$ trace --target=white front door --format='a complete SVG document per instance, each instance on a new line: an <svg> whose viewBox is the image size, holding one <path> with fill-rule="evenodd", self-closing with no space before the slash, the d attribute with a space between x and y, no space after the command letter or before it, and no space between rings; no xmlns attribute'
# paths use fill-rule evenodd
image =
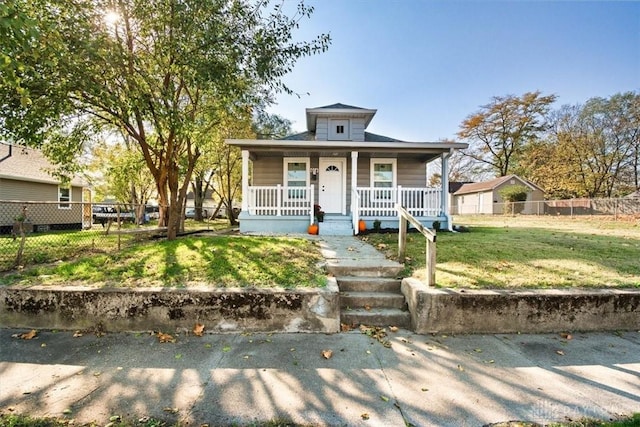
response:
<svg viewBox="0 0 640 427"><path fill-rule="evenodd" d="M346 173L345 168L346 160L339 158L319 158L319 204L324 212L328 214L334 213L345 214L345 207L346 202L345 197Z"/></svg>

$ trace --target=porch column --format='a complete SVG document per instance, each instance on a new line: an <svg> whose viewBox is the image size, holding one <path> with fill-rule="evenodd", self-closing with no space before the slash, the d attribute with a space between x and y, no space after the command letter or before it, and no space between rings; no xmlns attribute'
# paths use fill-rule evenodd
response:
<svg viewBox="0 0 640 427"><path fill-rule="evenodd" d="M241 210L244 212L248 212L248 208L249 190L248 191L249 183L248 179L249 177L249 150L241 150L242 160L242 199Z"/></svg>
<svg viewBox="0 0 640 427"><path fill-rule="evenodd" d="M354 234L358 234L359 213L357 204L358 200L356 192L357 184L357 179L358 169L357 165L358 159L358 151L351 151L351 199L350 208L352 219L352 223Z"/></svg>
<svg viewBox="0 0 640 427"><path fill-rule="evenodd" d="M449 230L452 230L451 216L449 214L449 208L448 204L449 198L449 194L448 190L449 186L448 171L448 161L453 152L451 149L448 153L442 153L441 170L441 215L446 216Z"/></svg>

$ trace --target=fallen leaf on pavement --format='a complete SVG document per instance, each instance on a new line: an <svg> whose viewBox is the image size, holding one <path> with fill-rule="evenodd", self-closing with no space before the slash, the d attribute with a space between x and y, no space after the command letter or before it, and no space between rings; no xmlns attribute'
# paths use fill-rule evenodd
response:
<svg viewBox="0 0 640 427"><path fill-rule="evenodd" d="M560 336L565 339L567 340L571 340L573 338L571 334L569 333L561 333Z"/></svg>
<svg viewBox="0 0 640 427"><path fill-rule="evenodd" d="M341 323L341 331L343 332L347 332L353 329L353 327L347 324L343 323Z"/></svg>
<svg viewBox="0 0 640 427"><path fill-rule="evenodd" d="M389 398L383 395L380 396L381 400L382 400L386 402L390 401L389 400Z"/></svg>
<svg viewBox="0 0 640 427"><path fill-rule="evenodd" d="M323 358L328 359L330 359L331 358L333 353L332 350L328 349L330 350L322 350L321 354Z"/></svg>
<svg viewBox="0 0 640 427"><path fill-rule="evenodd" d="M361 418L364 420L368 420L370 418L368 413L363 413L362 415L361 413Z"/></svg>
<svg viewBox="0 0 640 427"><path fill-rule="evenodd" d="M205 325L200 323L196 323L193 329L193 331L194 335L202 337L204 331Z"/></svg>
<svg viewBox="0 0 640 427"><path fill-rule="evenodd" d="M172 336L169 334L167 334L160 332L159 331L157 335L160 343L175 343L176 341L176 339Z"/></svg>
<svg viewBox="0 0 640 427"><path fill-rule="evenodd" d="M83 333L82 332L78 330L79 331L75 331L75 333L73 335L74 338L81 337L83 336Z"/></svg>
<svg viewBox="0 0 640 427"><path fill-rule="evenodd" d="M30 340L37 336L37 332L36 330L32 330L30 331L25 333L19 334L14 335L14 337L26 340Z"/></svg>
<svg viewBox="0 0 640 427"><path fill-rule="evenodd" d="M163 407L163 411L166 412L174 414L179 412L178 408L165 407L164 409Z"/></svg>
<svg viewBox="0 0 640 427"><path fill-rule="evenodd" d="M372 307L370 305L366 305L365 304L364 309L368 311L371 310Z"/></svg>
<svg viewBox="0 0 640 427"><path fill-rule="evenodd" d="M563 356L565 355L564 351L560 350L556 350L556 353L559 355Z"/></svg>
<svg viewBox="0 0 640 427"><path fill-rule="evenodd" d="M457 365L458 370L462 372L464 372L465 369L464 368L462 365Z"/></svg>
<svg viewBox="0 0 640 427"><path fill-rule="evenodd" d="M386 249L387 247L387 245L383 243L379 243L377 246L377 248L383 250L381 249Z"/></svg>
<svg viewBox="0 0 640 427"><path fill-rule="evenodd" d="M349 247L348 246L347 251L351 251L349 252L354 251L355 251L355 248L351 247Z"/></svg>
<svg viewBox="0 0 640 427"><path fill-rule="evenodd" d="M396 326L389 326L389 330L392 332L397 332L399 328Z"/></svg>

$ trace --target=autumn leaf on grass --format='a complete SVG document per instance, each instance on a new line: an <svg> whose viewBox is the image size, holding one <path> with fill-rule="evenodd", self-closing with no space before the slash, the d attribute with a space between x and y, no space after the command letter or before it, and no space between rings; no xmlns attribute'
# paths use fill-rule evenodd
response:
<svg viewBox="0 0 640 427"><path fill-rule="evenodd" d="M387 248L387 245L383 243L379 243L377 246L378 249L383 250Z"/></svg>
<svg viewBox="0 0 640 427"><path fill-rule="evenodd" d="M157 335L160 343L175 343L176 341L176 339L172 336L171 335L160 332L159 331Z"/></svg>
<svg viewBox="0 0 640 427"><path fill-rule="evenodd" d="M201 337L203 336L205 325L200 323L196 323L193 329L194 336L195 335Z"/></svg>
<svg viewBox="0 0 640 427"><path fill-rule="evenodd" d="M75 331L75 333L73 335L74 338L82 337L83 335L83 333L82 332L78 330L79 331Z"/></svg>
<svg viewBox="0 0 640 427"><path fill-rule="evenodd" d="M166 407L162 409L164 410L162 411L169 413L175 414L179 412L179 409L177 408Z"/></svg>
<svg viewBox="0 0 640 427"><path fill-rule="evenodd" d="M565 332L561 333L560 335L563 339L570 340L573 338L571 334L569 333L563 333Z"/></svg>
<svg viewBox="0 0 640 427"><path fill-rule="evenodd" d="M37 335L37 331L35 330L31 330L31 331L24 333L20 334L16 334L11 337L13 337L26 340L30 340L36 337Z"/></svg>
<svg viewBox="0 0 640 427"><path fill-rule="evenodd" d="M321 354L323 358L328 359L330 359L331 358L333 353L332 350L328 349L329 350L322 350Z"/></svg>
<svg viewBox="0 0 640 427"><path fill-rule="evenodd" d="M364 308L365 310L370 311L372 307L369 305L365 305Z"/></svg>

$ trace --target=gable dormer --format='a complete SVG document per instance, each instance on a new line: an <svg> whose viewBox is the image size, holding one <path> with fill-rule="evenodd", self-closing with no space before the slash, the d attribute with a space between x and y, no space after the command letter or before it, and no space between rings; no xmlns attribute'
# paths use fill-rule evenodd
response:
<svg viewBox="0 0 640 427"><path fill-rule="evenodd" d="M315 134L315 140L324 141L365 141L365 130L374 116L377 110L358 107L338 103L321 107L306 109L306 113L307 127L308 131Z"/></svg>

